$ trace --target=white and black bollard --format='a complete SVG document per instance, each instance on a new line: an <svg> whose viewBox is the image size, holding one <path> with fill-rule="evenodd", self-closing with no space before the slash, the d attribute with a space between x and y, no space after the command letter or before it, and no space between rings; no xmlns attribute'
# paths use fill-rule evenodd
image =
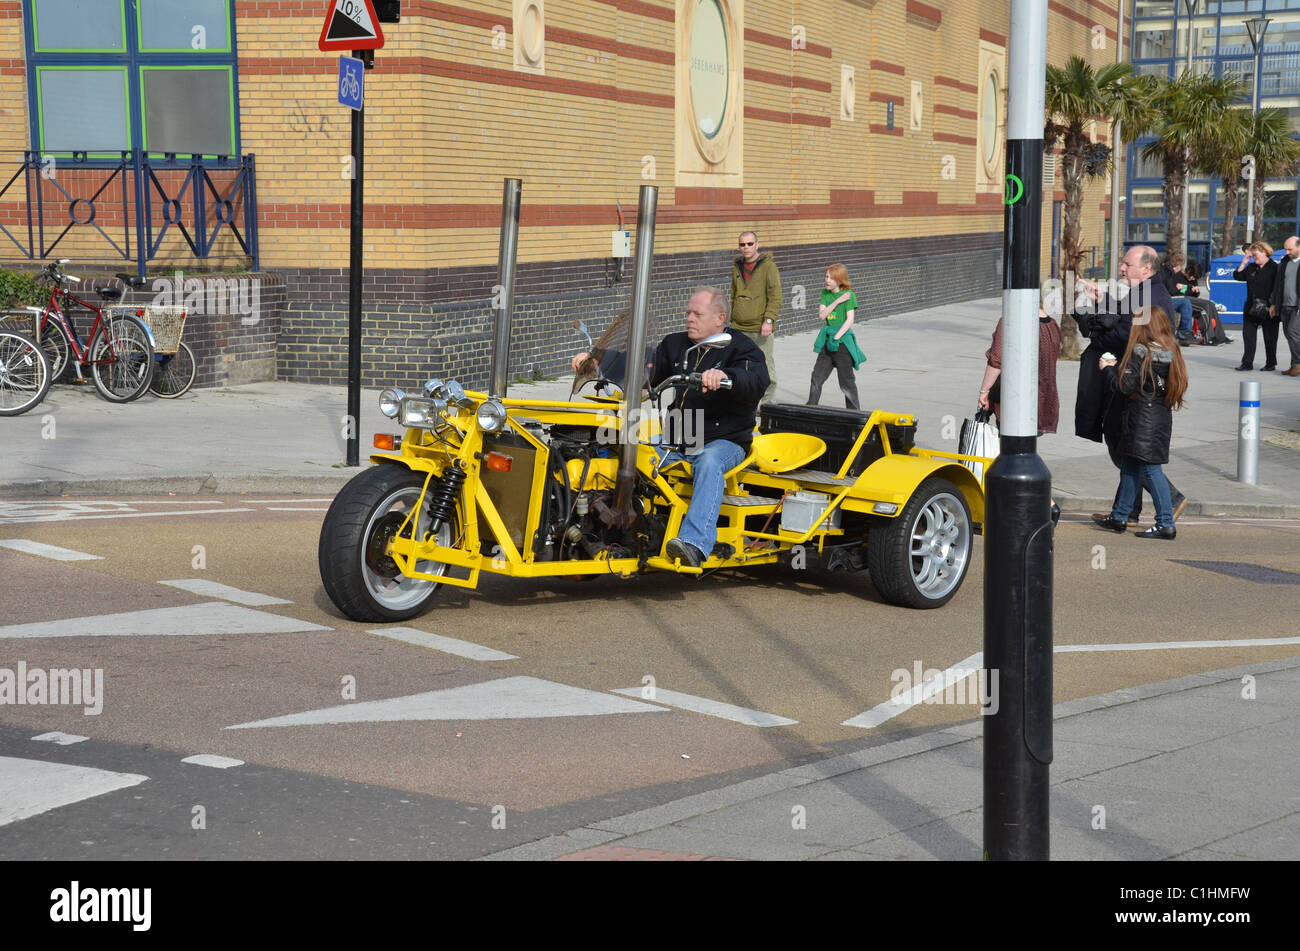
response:
<svg viewBox="0 0 1300 951"><path fill-rule="evenodd" d="M1258 466L1260 439L1260 419L1261 385L1260 381L1244 381L1239 384L1239 429L1237 471L1237 481L1249 485L1258 485Z"/></svg>
<svg viewBox="0 0 1300 951"><path fill-rule="evenodd" d="M983 718L984 855L987 860L1045 860L1049 858L1049 765L1052 759L1053 528L1050 472L1037 452L1037 397L1039 281L1042 198L1042 169L1048 0L1012 0L1010 21L1004 247L1001 453L986 475L984 618L984 666L998 676L999 702L996 712Z"/></svg>

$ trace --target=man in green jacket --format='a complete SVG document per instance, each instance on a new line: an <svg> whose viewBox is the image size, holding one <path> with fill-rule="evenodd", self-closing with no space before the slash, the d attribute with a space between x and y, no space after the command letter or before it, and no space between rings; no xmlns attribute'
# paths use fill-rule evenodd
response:
<svg viewBox="0 0 1300 951"><path fill-rule="evenodd" d="M731 326L752 337L764 354L770 382L760 402L765 404L772 398L776 385L776 372L773 350L775 323L778 316L782 299L780 276L771 254L767 251L760 254L755 233L749 230L739 236L740 255L734 262L731 289Z"/></svg>

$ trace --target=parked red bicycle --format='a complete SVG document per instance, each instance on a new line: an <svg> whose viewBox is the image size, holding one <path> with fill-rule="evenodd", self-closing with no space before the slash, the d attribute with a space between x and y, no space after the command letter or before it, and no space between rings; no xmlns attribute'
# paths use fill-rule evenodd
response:
<svg viewBox="0 0 1300 951"><path fill-rule="evenodd" d="M44 267L37 280L51 285L51 296L44 308L28 307L37 317L38 340L49 361L51 378L57 382L74 361L81 376L88 367L94 385L102 397L113 402L124 403L136 399L148 390L153 379L155 364L152 334L145 323L132 313L108 311L71 293L67 287L81 280L61 270L70 259L61 259ZM71 317L78 307L94 314L88 346L76 330ZM105 287L96 292L104 304L120 300L124 291L117 287Z"/></svg>

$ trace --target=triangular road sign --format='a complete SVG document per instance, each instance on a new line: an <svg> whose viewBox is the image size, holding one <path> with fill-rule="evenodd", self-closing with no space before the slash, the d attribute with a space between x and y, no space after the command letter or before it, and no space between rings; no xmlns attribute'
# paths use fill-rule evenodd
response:
<svg viewBox="0 0 1300 951"><path fill-rule="evenodd" d="M384 37L378 25L378 19L371 0L329 0L326 17L318 44L319 49L323 51L378 49L384 45Z"/></svg>

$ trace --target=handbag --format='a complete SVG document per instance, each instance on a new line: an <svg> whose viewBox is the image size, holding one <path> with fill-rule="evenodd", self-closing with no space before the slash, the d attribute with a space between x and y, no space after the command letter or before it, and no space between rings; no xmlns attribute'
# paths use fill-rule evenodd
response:
<svg viewBox="0 0 1300 951"><path fill-rule="evenodd" d="M1263 321L1269 319L1269 303L1265 300L1261 298L1251 298L1247 304L1243 316L1254 321Z"/></svg>
<svg viewBox="0 0 1300 951"><path fill-rule="evenodd" d="M991 410L981 409L976 412L974 417L965 419L960 432L958 454L983 457L991 459L996 457L1000 450L999 432ZM982 483L985 475L985 463L971 460L964 460L960 463L970 469Z"/></svg>

